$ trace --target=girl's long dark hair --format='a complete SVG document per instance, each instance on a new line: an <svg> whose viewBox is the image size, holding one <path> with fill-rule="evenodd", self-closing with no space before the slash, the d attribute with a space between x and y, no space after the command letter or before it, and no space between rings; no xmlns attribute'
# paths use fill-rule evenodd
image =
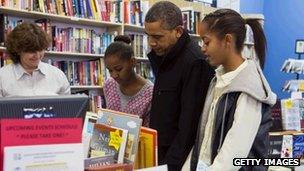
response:
<svg viewBox="0 0 304 171"><path fill-rule="evenodd" d="M266 49L267 45L266 38L260 23L257 19L243 19L241 15L235 11L230 9L220 9L209 14L204 18L202 22L206 23L210 32L214 32L219 38L223 38L227 34L231 34L235 36L236 40L236 49L239 54L243 50L246 33L246 23L250 26L253 32L254 40L254 45L257 56L258 56L261 68L263 68L265 60Z"/></svg>

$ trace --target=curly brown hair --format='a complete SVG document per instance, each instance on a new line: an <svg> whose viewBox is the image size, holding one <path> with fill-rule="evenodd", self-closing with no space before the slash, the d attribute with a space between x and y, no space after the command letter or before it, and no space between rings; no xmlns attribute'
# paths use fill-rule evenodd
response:
<svg viewBox="0 0 304 171"><path fill-rule="evenodd" d="M19 63L20 61L20 54L23 52L35 52L44 50L49 46L50 42L50 38L45 31L44 31L37 25L33 23L22 23L16 27L9 33L7 37L6 44L8 54L14 63Z"/></svg>

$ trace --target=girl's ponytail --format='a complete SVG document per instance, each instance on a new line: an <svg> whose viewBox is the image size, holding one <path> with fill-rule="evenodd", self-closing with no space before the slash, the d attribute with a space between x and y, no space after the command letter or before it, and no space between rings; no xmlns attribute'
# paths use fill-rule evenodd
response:
<svg viewBox="0 0 304 171"><path fill-rule="evenodd" d="M263 29L261 25L257 19L246 19L245 21L251 28L253 32L254 39L254 43L255 51L259 59L261 68L265 67L264 66L265 61L265 57L267 45L266 38Z"/></svg>

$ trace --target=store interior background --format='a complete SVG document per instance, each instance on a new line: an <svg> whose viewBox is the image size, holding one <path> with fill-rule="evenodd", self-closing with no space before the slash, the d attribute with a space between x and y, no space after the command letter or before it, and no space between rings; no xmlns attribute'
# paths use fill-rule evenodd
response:
<svg viewBox="0 0 304 171"><path fill-rule="evenodd" d="M304 9L303 11L304 4L304 0L217 0L218 7L227 7L235 9L240 11L240 13L263 14L265 19L264 22L264 29L265 33L268 43L264 73L273 91L277 94L279 99L290 97L290 93L281 91L283 86L284 86L285 82L292 79L296 79L296 74L288 73L281 72L280 70L285 60L289 58L297 58L298 56L295 52L295 41L298 39L304 39ZM304 74L300 75L300 79L304 79ZM301 57L304 59L304 53ZM229 1L229 4L226 3Z"/></svg>

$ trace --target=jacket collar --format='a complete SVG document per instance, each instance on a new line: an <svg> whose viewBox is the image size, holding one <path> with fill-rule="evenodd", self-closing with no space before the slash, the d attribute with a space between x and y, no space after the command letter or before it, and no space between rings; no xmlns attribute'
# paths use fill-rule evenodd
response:
<svg viewBox="0 0 304 171"><path fill-rule="evenodd" d="M168 54L164 57L157 56L155 52L152 49L151 51L148 55L148 57L152 63L156 63L157 58L162 58L162 61L159 67L165 66L169 64L170 62L174 60L179 56L181 52L184 48L185 45L190 41L190 37L186 30L184 30L182 35L181 36L178 40L176 44L172 47Z"/></svg>
<svg viewBox="0 0 304 171"><path fill-rule="evenodd" d="M14 70L17 80L19 80L24 74L28 74L25 69L24 69L20 63L16 64L14 64ZM36 71L40 72L42 75L46 75L46 69L41 61L38 65L37 69L33 70Z"/></svg>

